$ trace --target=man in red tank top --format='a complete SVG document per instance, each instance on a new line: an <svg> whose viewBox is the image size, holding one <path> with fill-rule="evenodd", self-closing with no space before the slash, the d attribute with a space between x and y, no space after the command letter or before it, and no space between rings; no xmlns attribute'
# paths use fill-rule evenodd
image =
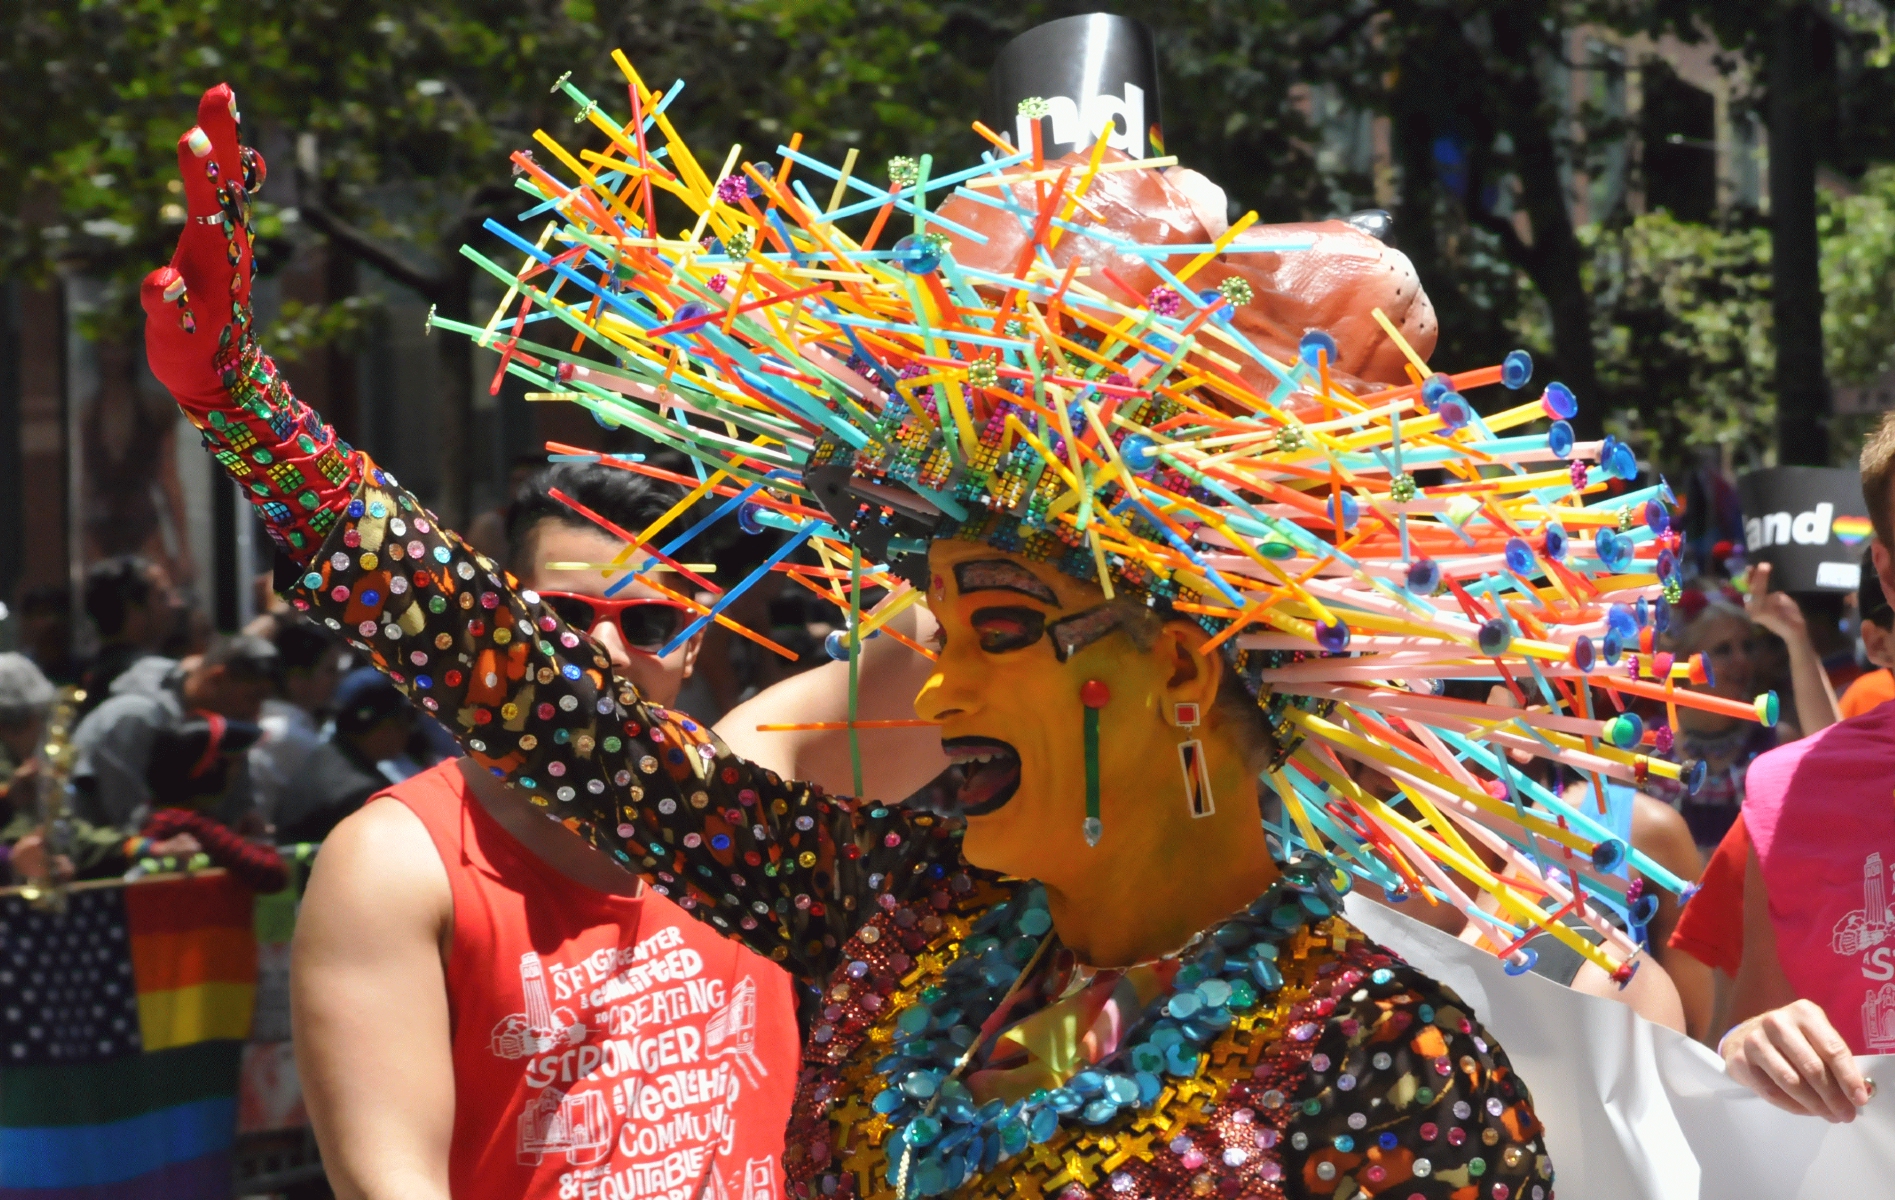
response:
<svg viewBox="0 0 1895 1200"><path fill-rule="evenodd" d="M460 758L393 787L336 827L317 862L297 933L293 982L299 1067L330 1180L339 1196L412 1200L632 1200L638 1198L777 1200L783 1144L798 1064L799 1039L790 977L778 966L706 926L544 816L469 760ZM668 707L694 667L697 639L663 659L652 653L682 627L681 613L655 589L635 584L604 604L601 572L550 568L546 564L611 562L624 544L550 496L555 487L621 528L639 532L677 500L626 471L563 465L527 483L511 510L512 567L527 586L569 605L645 696ZM847 716L834 671L820 668L790 681L795 695L756 699L732 715L733 735L753 758L806 776L837 772L837 754L819 738L773 742L754 731L760 715L794 704L805 720ZM890 678L891 707L919 686Z"/></svg>

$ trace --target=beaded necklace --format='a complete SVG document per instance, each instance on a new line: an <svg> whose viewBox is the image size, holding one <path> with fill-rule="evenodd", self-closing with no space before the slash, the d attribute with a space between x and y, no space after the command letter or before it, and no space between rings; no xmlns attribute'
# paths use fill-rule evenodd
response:
<svg viewBox="0 0 1895 1200"><path fill-rule="evenodd" d="M1152 1104L1170 1081L1196 1078L1204 1050L1240 1015L1251 1011L1284 984L1277 962L1279 946L1310 924L1337 914L1348 879L1325 860L1305 854L1283 867L1283 876L1258 899L1178 952L1184 960L1168 986L1133 1024L1117 1050L1056 1088L1038 1090L1023 1100L979 1103L958 1077L984 1045L980 1028L1020 988L1054 935L1042 885L1028 885L978 919L942 979L896 1015L894 1051L874 1065L886 1084L870 1104L897 1132L888 1144L887 1181L904 1199L945 1194L1037 1144L1051 1140L1063 1125L1103 1126L1122 1112Z"/></svg>

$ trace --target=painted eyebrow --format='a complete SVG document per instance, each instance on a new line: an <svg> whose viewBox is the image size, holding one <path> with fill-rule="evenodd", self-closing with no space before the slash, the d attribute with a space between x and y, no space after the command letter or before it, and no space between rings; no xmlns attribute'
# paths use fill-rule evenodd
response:
<svg viewBox="0 0 1895 1200"><path fill-rule="evenodd" d="M1005 559L963 561L953 566L958 588L962 594L983 591L1003 591L1017 593L1056 608L1060 607L1056 593L1045 583L1024 567Z"/></svg>
<svg viewBox="0 0 1895 1200"><path fill-rule="evenodd" d="M1108 603L1066 618L1049 626L1048 631L1053 640L1058 661L1064 662L1077 652L1120 627L1118 612Z"/></svg>

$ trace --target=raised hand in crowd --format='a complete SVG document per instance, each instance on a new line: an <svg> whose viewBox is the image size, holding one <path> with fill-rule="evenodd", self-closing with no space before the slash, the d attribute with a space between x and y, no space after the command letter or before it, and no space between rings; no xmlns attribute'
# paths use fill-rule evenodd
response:
<svg viewBox="0 0 1895 1200"><path fill-rule="evenodd" d="M1795 721L1801 736L1808 736L1842 719L1837 698L1809 634L1806 617L1790 593L1770 591L1771 565L1760 563L1749 568L1745 577L1745 611L1751 620L1783 640L1788 650L1795 703Z"/></svg>

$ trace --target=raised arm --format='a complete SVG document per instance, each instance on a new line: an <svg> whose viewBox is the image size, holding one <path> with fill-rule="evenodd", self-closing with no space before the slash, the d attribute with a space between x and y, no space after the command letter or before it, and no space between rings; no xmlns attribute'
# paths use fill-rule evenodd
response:
<svg viewBox="0 0 1895 1200"><path fill-rule="evenodd" d="M247 313L251 266L245 186L261 185L263 162L239 143L234 97L220 84L200 104L199 123L178 145L190 215L171 266L152 273L143 286L149 360L224 468L244 486L294 570L279 571L278 583L293 605L352 641L419 706L442 720L473 758L627 869L642 873L683 906L810 980L826 978L841 945L878 905L926 893L959 857L957 832L927 816L837 799L742 760L689 718L646 704L596 641L566 625L534 594L450 532L365 455L351 449L297 399L257 344Z"/></svg>

